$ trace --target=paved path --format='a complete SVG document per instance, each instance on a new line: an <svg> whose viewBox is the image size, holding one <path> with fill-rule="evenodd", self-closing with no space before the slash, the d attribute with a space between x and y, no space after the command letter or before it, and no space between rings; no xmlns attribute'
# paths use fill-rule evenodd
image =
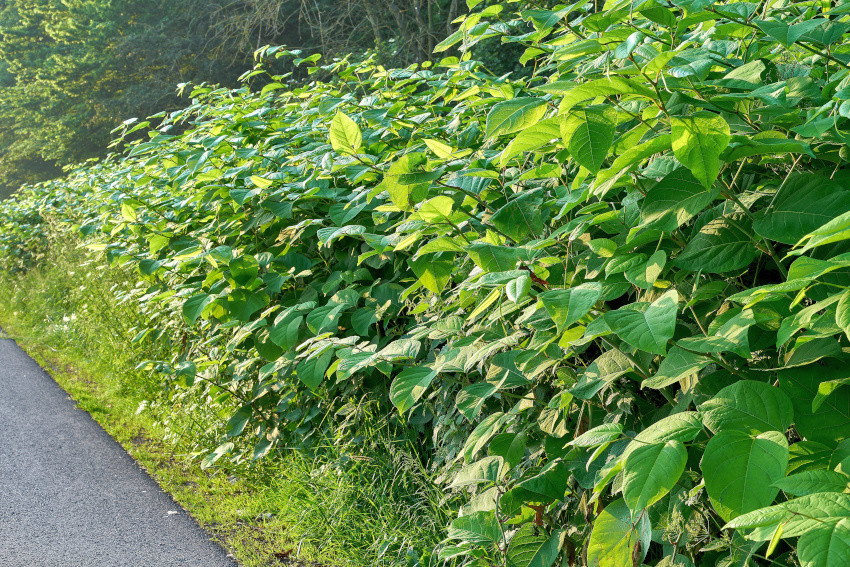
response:
<svg viewBox="0 0 850 567"><path fill-rule="evenodd" d="M207 567L235 567L235 563L200 528L87 413L77 409L66 393L10 339L0 339L0 564L4 567L155 567L178 566Z"/></svg>

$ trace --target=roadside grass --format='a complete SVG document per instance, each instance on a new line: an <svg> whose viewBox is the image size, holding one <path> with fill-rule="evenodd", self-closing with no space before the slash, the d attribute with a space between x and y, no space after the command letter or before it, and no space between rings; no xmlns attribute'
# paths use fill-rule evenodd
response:
<svg viewBox="0 0 850 567"><path fill-rule="evenodd" d="M427 554L443 537L449 515L442 493L430 480L411 447L397 444L383 428L377 426L353 443L351 432L326 441L310 455L289 449L256 463L221 463L204 470L199 465L197 435L209 435L211 411L202 403L185 403L176 408L161 398L162 386L145 373L134 369L136 362L151 354L130 343L131 329L140 322L131 305L117 303L116 292L135 284L133 275L107 265L97 255L65 239L55 238L38 267L18 275L3 274L0 280L0 323L7 338L12 338L52 375L62 388L135 458L195 519L245 567L266 567L280 565L349 565L422 566L431 564Z"/></svg>

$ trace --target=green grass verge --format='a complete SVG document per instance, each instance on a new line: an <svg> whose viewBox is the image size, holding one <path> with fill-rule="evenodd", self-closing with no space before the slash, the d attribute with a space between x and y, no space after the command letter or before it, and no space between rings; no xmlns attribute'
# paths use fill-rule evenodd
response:
<svg viewBox="0 0 850 567"><path fill-rule="evenodd" d="M128 341L139 321L133 307L115 299L135 281L132 275L105 266L100 259L75 244L56 241L43 260L40 269L0 278L0 323L8 337L13 338L117 441L219 542L245 567L265 567L279 565L358 565L415 566L428 564L427 551L443 538L448 516L442 494L430 480L411 449L391 441L379 428L368 433L368 442L353 443L345 435L330 439L310 455L289 450L256 463L238 464L223 462L212 468L200 469L197 448L205 443L199 437L213 435L217 414L190 393L178 402L164 395L162 387L152 376L134 370L135 362L153 354Z"/></svg>

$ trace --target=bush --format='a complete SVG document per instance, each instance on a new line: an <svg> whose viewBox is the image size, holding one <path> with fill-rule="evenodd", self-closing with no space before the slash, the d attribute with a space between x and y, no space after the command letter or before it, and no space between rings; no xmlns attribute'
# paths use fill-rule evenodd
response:
<svg viewBox="0 0 850 567"><path fill-rule="evenodd" d="M125 157L78 169L65 180L37 186L3 209L6 270L23 269L38 258L45 214L69 219L66 228L90 235L113 263L135 267L144 284L133 293L150 323L135 339L165 345L172 357L141 363L177 389L205 381L236 409L205 461L259 459L278 446L308 447L334 430L386 416L395 435L417 444L421 461L465 500L430 564L588 565L844 565L850 524L847 466L850 443L848 232L847 119L850 115L846 10L815 3L648 2L610 2L600 13L581 13L580 6L513 13L490 5L471 15L439 49L533 26L534 31L502 40L521 44L534 71L528 78L493 78L465 57L399 70L343 62L322 68L336 79L297 87L278 77L260 91L196 88L193 106L169 116ZM177 136L168 132L187 121L192 127Z"/></svg>

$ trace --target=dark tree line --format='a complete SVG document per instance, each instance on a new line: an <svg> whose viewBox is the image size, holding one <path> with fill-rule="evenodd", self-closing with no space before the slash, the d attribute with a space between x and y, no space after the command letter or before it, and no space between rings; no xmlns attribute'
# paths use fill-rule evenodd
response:
<svg viewBox="0 0 850 567"><path fill-rule="evenodd" d="M19 185L60 175L63 165L102 155L112 136L109 132L128 117L142 117L183 105L175 90L180 82L208 82L234 86L237 77L250 66L254 50L264 45L280 44L324 54L325 59L375 49L386 65L403 65L430 59L435 45L452 31L451 21L468 9L464 0L0 0L0 189L13 190Z"/></svg>

